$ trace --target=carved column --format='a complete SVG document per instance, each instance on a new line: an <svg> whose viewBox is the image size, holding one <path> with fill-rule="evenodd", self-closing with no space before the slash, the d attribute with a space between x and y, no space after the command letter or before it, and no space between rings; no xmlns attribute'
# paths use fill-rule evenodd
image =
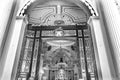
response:
<svg viewBox="0 0 120 80"><path fill-rule="evenodd" d="M115 76L113 76L114 79L117 75L117 79L119 77L120 79L120 15L114 0L96 0L97 5L99 14L100 16L101 24L103 24L105 25L101 27L104 27L107 35L107 39L109 44L108 47L110 48L110 52L112 59L112 60L114 64L115 72L116 72ZM109 62L109 64L111 68L111 64ZM110 74L114 75L113 73Z"/></svg>
<svg viewBox="0 0 120 80"><path fill-rule="evenodd" d="M11 26L14 26L14 24L17 12L18 6L18 1L16 0L4 0L6 1L1 1L0 4L0 66L1 64L0 69L0 78L1 78L4 66L5 60L7 54L3 53L5 46L6 38L7 40L9 30Z"/></svg>
<svg viewBox="0 0 120 80"><path fill-rule="evenodd" d="M114 80L112 78L111 69L109 65L108 54L106 54L110 51L106 49L106 45L109 43L105 42L105 37L103 37L107 34L104 34L105 30L103 30L100 24L100 20L99 17L91 17L89 21L89 25L90 23L92 37L94 50L96 63L97 67L98 76L99 80Z"/></svg>
<svg viewBox="0 0 120 80"><path fill-rule="evenodd" d="M17 0L4 0L6 1L1 1L0 4L0 61L1 59L3 49L7 36L10 26L13 25L13 21L15 20L15 17L18 7L17 1L18 2Z"/></svg>
<svg viewBox="0 0 120 80"><path fill-rule="evenodd" d="M17 17L16 21L15 22L15 26L14 26L10 28L10 31L6 40L5 47L3 52L4 56L3 55L1 60L3 61L1 63L5 65L2 67L0 65L0 67L3 71L2 70L0 80L14 80L15 78L17 67L20 54L20 52L22 44L24 33L26 25L26 22L24 21L24 17Z"/></svg>
<svg viewBox="0 0 120 80"><path fill-rule="evenodd" d="M39 80L42 80L42 75L44 74L43 65L43 57L42 53L40 58L40 62L39 75Z"/></svg>

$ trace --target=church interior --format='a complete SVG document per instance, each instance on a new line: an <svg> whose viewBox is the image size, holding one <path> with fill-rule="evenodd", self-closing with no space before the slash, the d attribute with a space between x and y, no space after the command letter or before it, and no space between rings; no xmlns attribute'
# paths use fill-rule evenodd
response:
<svg viewBox="0 0 120 80"><path fill-rule="evenodd" d="M11 0L11 2L7 1L0 4L8 5L9 6L3 9L4 15L9 15L6 17L0 15L1 17L5 17L4 20L0 19L0 48L0 80L120 80L120 40L119 42L120 36L120 18L119 20L120 14L120 2L113 0L55 0Z"/></svg>

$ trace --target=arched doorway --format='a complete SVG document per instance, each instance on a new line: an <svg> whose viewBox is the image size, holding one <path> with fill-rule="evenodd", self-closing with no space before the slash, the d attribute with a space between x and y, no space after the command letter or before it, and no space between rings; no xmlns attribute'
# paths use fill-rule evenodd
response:
<svg viewBox="0 0 120 80"><path fill-rule="evenodd" d="M26 9L25 14L26 15L28 19L28 23L24 37L23 46L22 50L21 51L21 56L20 56L18 68L16 76L16 80L76 80L81 79L94 80L98 79L97 74L97 70L95 58L93 48L90 30L90 28L87 22L91 14L88 10L84 4L85 10L82 9L84 8L79 7L73 3L72 3L68 1L54 1L42 2L36 1L36 2L32 4ZM83 5L83 3L80 4Z"/></svg>

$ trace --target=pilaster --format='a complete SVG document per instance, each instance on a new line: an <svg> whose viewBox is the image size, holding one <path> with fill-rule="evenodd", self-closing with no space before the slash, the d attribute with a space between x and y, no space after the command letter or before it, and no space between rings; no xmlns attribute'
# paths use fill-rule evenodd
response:
<svg viewBox="0 0 120 80"><path fill-rule="evenodd" d="M117 75L117 79L119 77L120 79L120 17L119 12L115 3L114 2L116 1L112 0L96 0L97 5L98 9L98 11L100 15L101 24L103 24L105 25L101 27L104 27L107 34L107 36L106 36L108 40L110 50L110 54L111 54L114 65L115 70L116 72L116 76L113 76L114 79ZM109 64L111 65L110 62Z"/></svg>

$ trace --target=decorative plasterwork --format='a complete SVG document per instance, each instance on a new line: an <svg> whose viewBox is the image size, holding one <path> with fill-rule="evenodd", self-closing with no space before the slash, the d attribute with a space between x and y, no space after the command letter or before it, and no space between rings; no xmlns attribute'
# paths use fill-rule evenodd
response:
<svg viewBox="0 0 120 80"><path fill-rule="evenodd" d="M61 6L57 5L56 5L52 2L54 2L53 0L49 1L46 0L46 2L41 0L39 1L36 0L35 2L31 1L28 1L25 5L21 10L19 15L21 16L25 14L28 9L30 10L31 8L34 14L34 9L37 10L37 8L41 9L37 11L40 11L40 15L43 16L41 17L40 16L36 18L36 17L29 16L30 20L31 23L36 24L50 25L54 23L50 21L52 20L52 21L54 20L58 18L58 17L62 19L65 19L66 24L75 23L81 22L85 22L87 19L84 18L88 17L87 18L91 15L89 15L89 10L90 10L92 15L95 16L96 14L96 13L92 6L86 1L84 3L80 1L79 0L79 4L80 5L76 4L76 8L67 5L67 7L65 4L61 5L61 4L61 0L60 3L59 2L59 0L58 1L58 3L56 4L60 4L60 5ZM81 15L76 16L74 15L75 16L71 15L74 13L72 12L71 14L70 10L71 8L71 11L74 11L75 10L74 14L75 14L75 12L79 14L81 14L77 11L81 11L83 15L84 14L87 16L81 17L83 18L79 17L77 17ZM49 13L49 11L47 12L48 14L45 13L43 13L44 9L45 11L49 9L50 11L54 11L51 13L51 12ZM57 13L59 10L59 12L63 10L64 12L64 14ZM78 0L72 1L70 0L71 3L72 2L78 2ZM36 14L35 15L37 14L38 16L38 12L36 11L35 10ZM45 5L40 5L43 3L45 3ZM69 9L69 12L66 12L66 10L68 11ZM65 2L63 1L62 1L63 4ZM44 15L42 15L41 14L42 11L42 14L44 14ZM40 1L41 3L39 6ZM67 0L65 1L69 1L68 2L70 1ZM45 14L47 14L46 15L45 17ZM44 19L42 18L43 17L44 17ZM54 5L52 5L53 3ZM78 6L80 7L77 7ZM35 22L37 23L34 23Z"/></svg>
<svg viewBox="0 0 120 80"><path fill-rule="evenodd" d="M22 16L24 14L25 8L26 10L28 6L31 6L29 5L36 1L39 1L37 0L26 0L24 4L23 2L24 6L21 7L18 13L20 13L18 14ZM91 4L89 0L81 0L81 2L85 3L85 4L90 10L93 15L97 15L97 12L92 5L92 1ZM43 0L45 1L46 1L48 0ZM54 0L50 0L52 1ZM66 0L66 1L67 1L68 0ZM78 1L79 0L77 0L77 1ZM41 1L42 1L42 0L41 0Z"/></svg>
<svg viewBox="0 0 120 80"><path fill-rule="evenodd" d="M57 9L53 6L49 6L47 7L40 7L42 8L37 7L30 11L32 12L28 13L29 17L28 21L31 23L36 24L41 24L45 23L45 20L50 16L57 13L55 12L56 10Z"/></svg>
<svg viewBox="0 0 120 80"><path fill-rule="evenodd" d="M90 15L86 13L80 8L77 6L61 5L60 4L58 8L58 5L51 5L41 6L39 5L35 7L34 8L27 12L28 16L28 20L30 24L46 25L55 25L53 24L57 21L64 21L62 22L66 25L77 24L84 22L88 22L86 21L88 20Z"/></svg>

